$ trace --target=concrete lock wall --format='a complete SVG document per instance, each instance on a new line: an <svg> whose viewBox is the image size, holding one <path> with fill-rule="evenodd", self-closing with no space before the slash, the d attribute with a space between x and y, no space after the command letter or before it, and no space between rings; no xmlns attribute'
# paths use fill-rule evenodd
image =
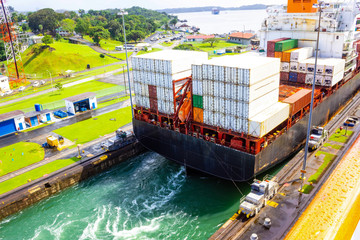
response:
<svg viewBox="0 0 360 240"><path fill-rule="evenodd" d="M74 114L75 114L75 110L73 102L71 102L67 100L65 100L66 111L69 113Z"/></svg>
<svg viewBox="0 0 360 240"><path fill-rule="evenodd" d="M89 101L90 109L96 109L97 107L97 101L96 97L93 97L89 98ZM94 107L93 105L94 103Z"/></svg>
<svg viewBox="0 0 360 240"><path fill-rule="evenodd" d="M25 129L26 128L26 124L24 116L21 116L14 119L14 120L16 128L18 131L21 130L20 125L22 125L22 129Z"/></svg>

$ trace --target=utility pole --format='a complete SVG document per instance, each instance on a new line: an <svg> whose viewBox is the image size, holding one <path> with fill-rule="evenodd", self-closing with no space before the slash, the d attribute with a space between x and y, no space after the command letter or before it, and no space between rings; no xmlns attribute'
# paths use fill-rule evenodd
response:
<svg viewBox="0 0 360 240"><path fill-rule="evenodd" d="M317 63L319 48L319 41L321 22L321 15L323 8L327 5L323 1L319 1L319 3L313 5L313 8L318 8L319 14L318 26L317 33L317 37L315 53L315 60L314 75L312 85L312 89L311 100L309 118L307 128L307 132L305 148L305 152L304 156L303 167L301 171L301 182L300 195L302 190L305 178L306 168L306 164L308 152L308 147L312 122L312 115L314 102L315 82L316 75L317 69Z"/></svg>
<svg viewBox="0 0 360 240"><path fill-rule="evenodd" d="M134 118L133 107L132 97L131 88L130 77L129 68L128 57L127 46L126 35L125 26L124 15L126 15L129 13L121 9L119 13L118 14L122 15L123 25L123 30L125 45L126 60L127 70L128 79L129 89L130 98L131 108L132 118Z"/></svg>
<svg viewBox="0 0 360 240"><path fill-rule="evenodd" d="M126 75L125 77L126 73L125 75L125 69L123 65L123 72L124 82L125 92L125 96L127 96L126 83Z"/></svg>

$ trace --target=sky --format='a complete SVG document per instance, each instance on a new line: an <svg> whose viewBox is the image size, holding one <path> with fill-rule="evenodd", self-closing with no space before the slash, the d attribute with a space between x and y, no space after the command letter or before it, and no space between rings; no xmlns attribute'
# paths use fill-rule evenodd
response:
<svg viewBox="0 0 360 240"><path fill-rule="evenodd" d="M45 8L52 8L56 10L60 9L73 10L83 9L87 10L91 9L96 10L111 8L128 8L134 6L138 6L150 9L178 8L185 7L219 6L222 7L236 7L244 5L259 4L286 4L288 0L180 0L182 1L176 0L6 0L7 5L14 7L16 11L33 11Z"/></svg>

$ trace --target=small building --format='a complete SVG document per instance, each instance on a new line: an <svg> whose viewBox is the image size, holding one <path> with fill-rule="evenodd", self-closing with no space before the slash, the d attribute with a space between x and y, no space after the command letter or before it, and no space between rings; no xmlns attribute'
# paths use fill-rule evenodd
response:
<svg viewBox="0 0 360 240"><path fill-rule="evenodd" d="M70 114L75 114L78 112L83 112L88 110L92 110L97 108L97 105L96 94L91 92L86 92L88 93L85 93L67 98L65 100L66 111Z"/></svg>
<svg viewBox="0 0 360 240"><path fill-rule="evenodd" d="M5 92L11 89L10 88L8 77L3 75L0 75L0 92Z"/></svg>
<svg viewBox="0 0 360 240"><path fill-rule="evenodd" d="M37 126L41 123L43 123L48 122L53 120L53 115L51 110L47 109L39 111L34 111L25 113L25 121L28 127L32 127Z"/></svg>
<svg viewBox="0 0 360 240"><path fill-rule="evenodd" d="M45 36L40 36L32 35L34 36L30 36L29 39L29 45L38 44L38 43L42 43L42 38Z"/></svg>
<svg viewBox="0 0 360 240"><path fill-rule="evenodd" d="M16 132L22 130L26 128L26 125L24 117L24 112L23 112L19 110L14 111L2 114L0 114L0 136L2 136Z"/></svg>
<svg viewBox="0 0 360 240"><path fill-rule="evenodd" d="M136 45L136 51L141 51L147 49L147 51L151 51L152 49L151 44L147 43L140 43Z"/></svg>
<svg viewBox="0 0 360 240"><path fill-rule="evenodd" d="M115 46L115 50L117 51L121 51L125 49L124 48L123 46Z"/></svg>
<svg viewBox="0 0 360 240"><path fill-rule="evenodd" d="M255 38L255 34L254 33L242 32L235 32L230 34L228 40L229 42L238 43L244 45L250 45L251 41L251 39Z"/></svg>
<svg viewBox="0 0 360 240"><path fill-rule="evenodd" d="M191 36L187 36L186 38L188 42L200 42L206 40L204 39L215 38L215 35L189 35Z"/></svg>

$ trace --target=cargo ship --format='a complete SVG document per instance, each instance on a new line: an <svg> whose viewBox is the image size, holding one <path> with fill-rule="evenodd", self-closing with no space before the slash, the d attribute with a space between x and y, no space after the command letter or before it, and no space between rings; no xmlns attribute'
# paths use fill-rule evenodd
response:
<svg viewBox="0 0 360 240"><path fill-rule="evenodd" d="M220 9L218 8L212 8L212 14L214 15L218 15L220 13Z"/></svg>
<svg viewBox="0 0 360 240"><path fill-rule="evenodd" d="M355 4L330 3L322 10L319 49L316 49L316 42L319 13L313 6L317 1L289 0L287 7L274 7L266 9L269 15L264 21L260 33L260 47L265 50L265 56L256 56L264 53L243 54L236 56L225 56L210 60L201 52L174 51L145 54L132 59L136 105L133 110L134 114L133 125L135 135L145 147L189 168L224 179L238 181L245 181L283 161L304 145L311 97L312 80L315 75L316 80L312 125L323 125L360 89L359 61L360 43L360 32L357 28L360 22L359 7ZM314 73L314 54L317 50L319 55L317 72Z"/></svg>

